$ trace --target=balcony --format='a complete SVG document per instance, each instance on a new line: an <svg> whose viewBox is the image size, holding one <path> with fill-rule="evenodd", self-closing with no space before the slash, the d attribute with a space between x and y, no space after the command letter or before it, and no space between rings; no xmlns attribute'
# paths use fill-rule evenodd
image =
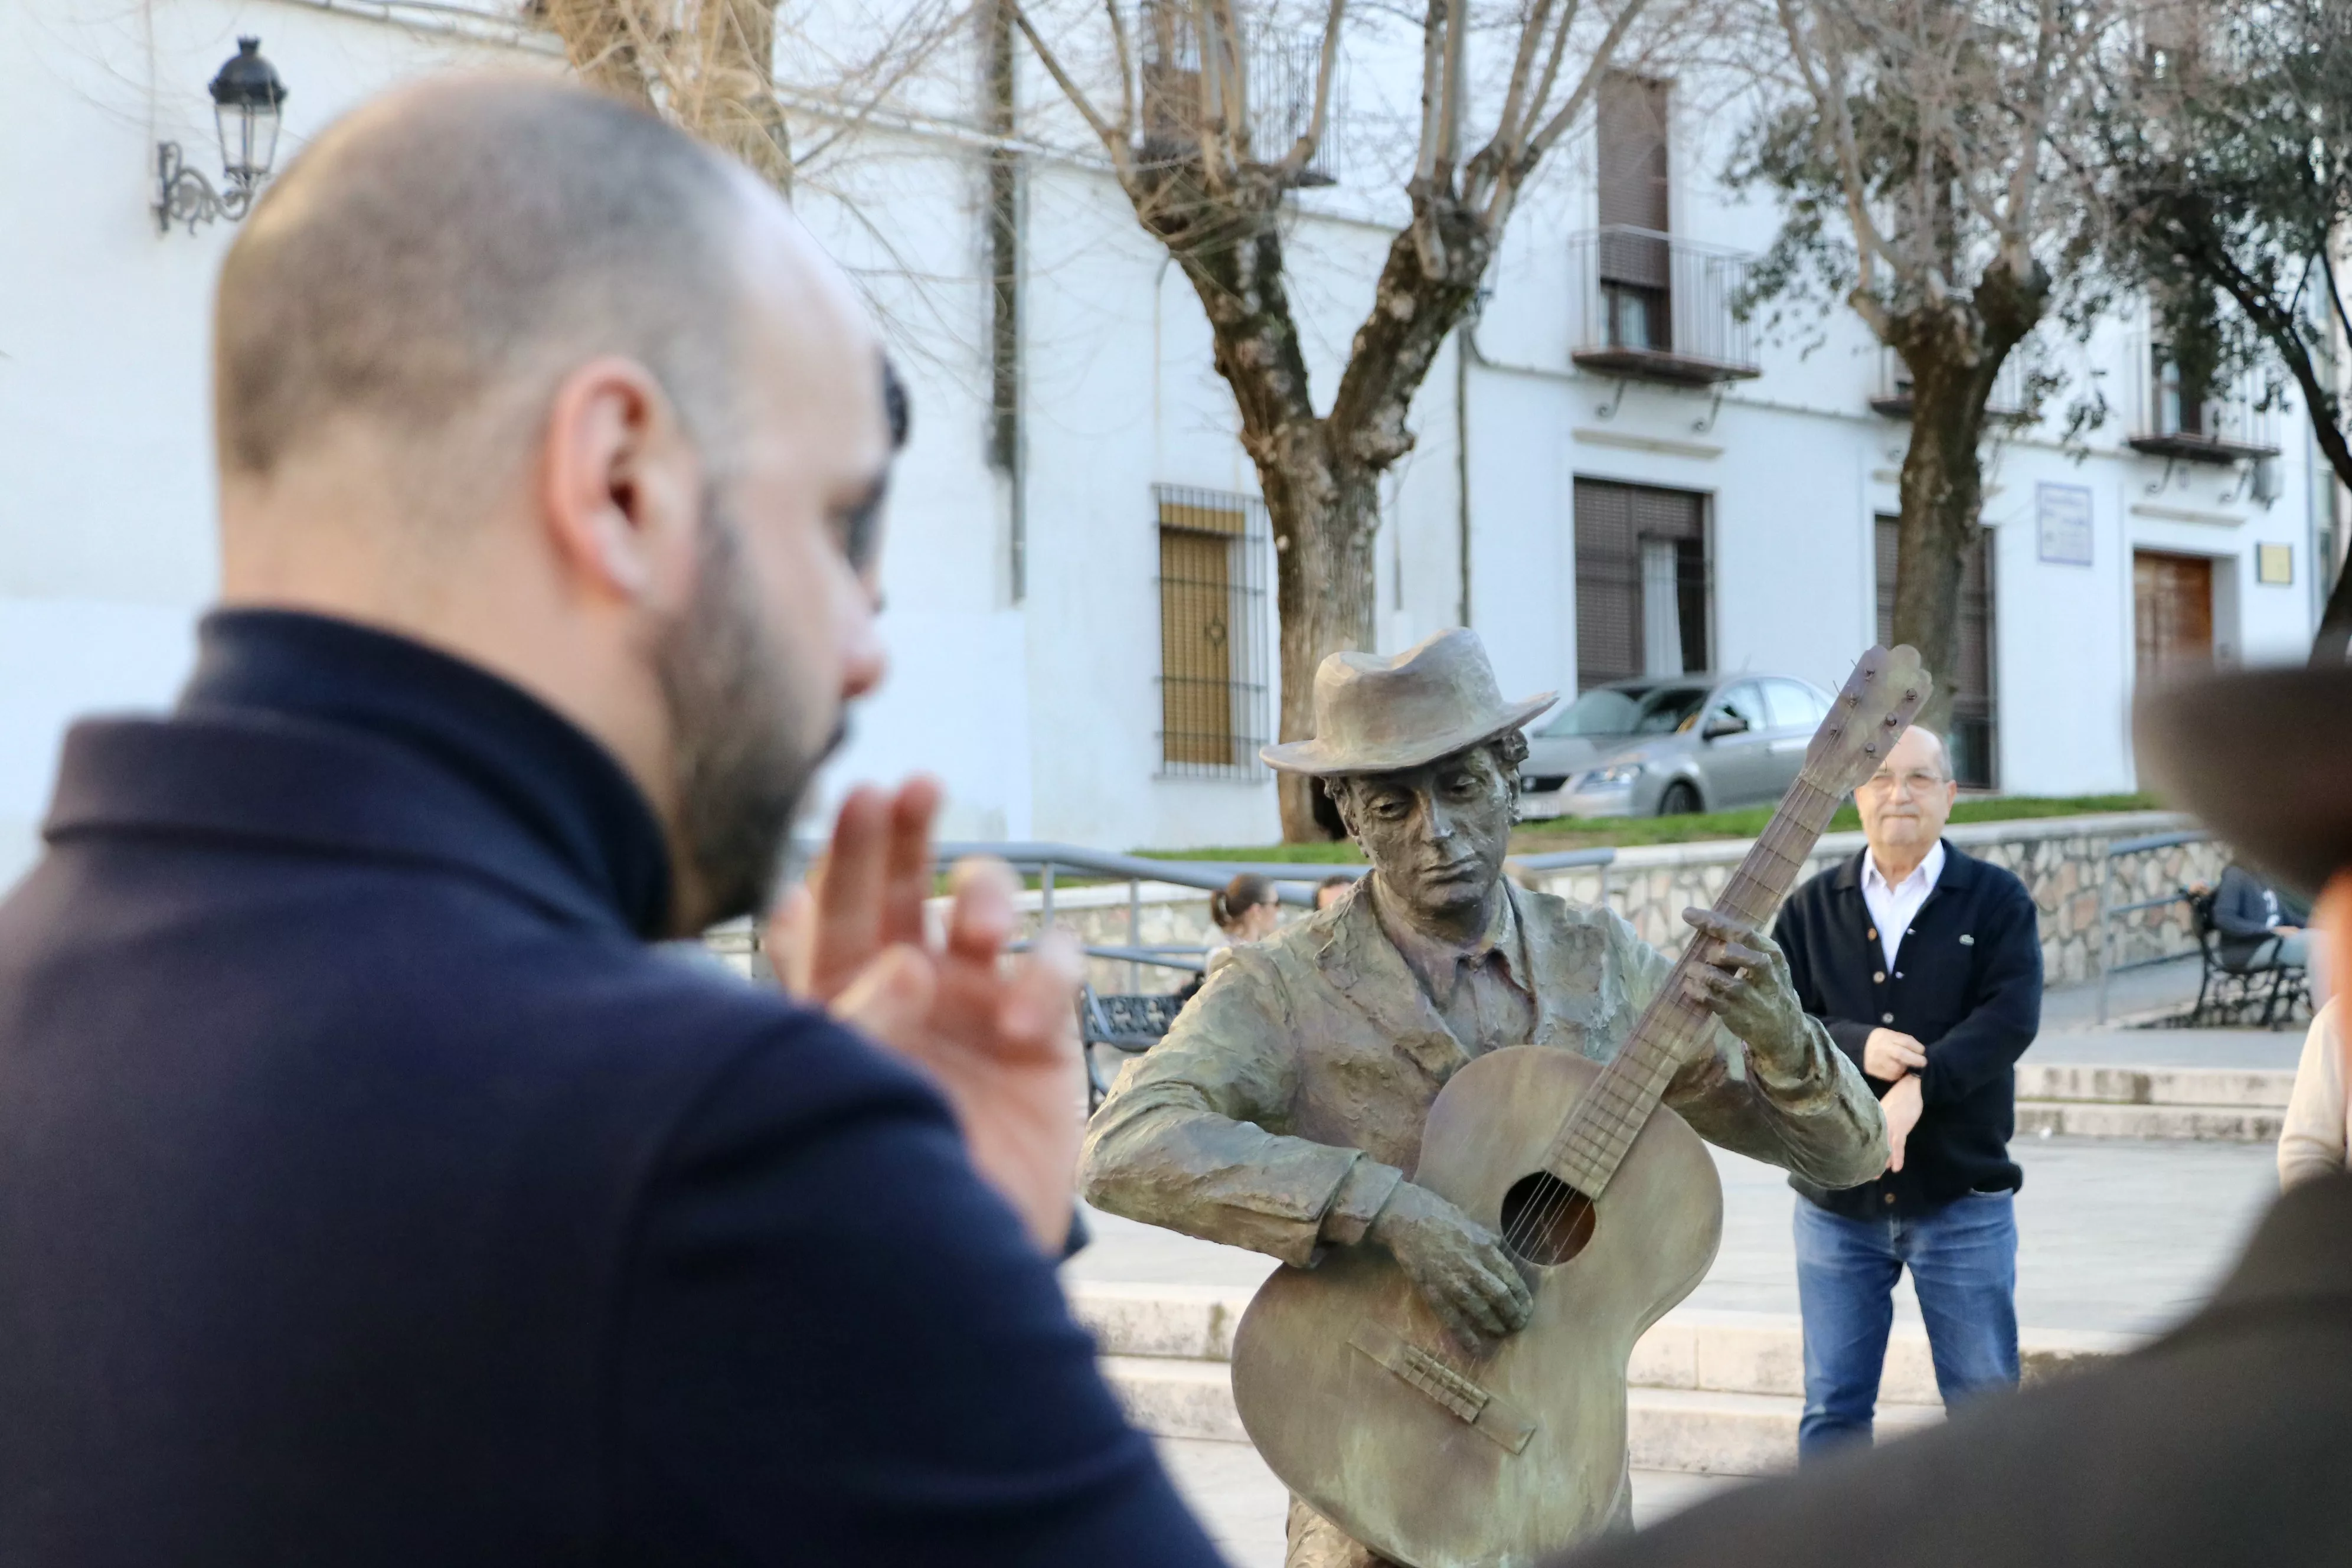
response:
<svg viewBox="0 0 2352 1568"><path fill-rule="evenodd" d="M1892 420L1908 421L1913 412L1911 374L1899 355L1890 348L1881 348L1877 388L1868 402L1874 412ZM1984 412L1989 422L2018 425L2025 420L2025 369L2017 353L2012 353L1998 373Z"/></svg>
<svg viewBox="0 0 2352 1568"><path fill-rule="evenodd" d="M2280 452L2276 410L2263 407L2250 387L2242 385L2227 396L2214 397L2209 390L2184 384L2175 366L2163 363L2151 374L2146 421L2140 432L2126 438L2126 444L2138 453L2168 460L2225 465L2275 458Z"/></svg>
<svg viewBox="0 0 2352 1568"><path fill-rule="evenodd" d="M1172 163L1198 156L1201 95L1199 36L1189 0L1144 0L1139 10L1140 100L1145 156ZM1320 31L1288 28L1244 13L1239 15L1248 117L1249 157L1269 164L1284 157L1310 125L1320 57ZM1338 131L1345 116L1346 72L1344 60L1335 73L1324 133L1297 183L1305 186L1327 186L1338 183Z"/></svg>
<svg viewBox="0 0 2352 1568"><path fill-rule="evenodd" d="M1736 315L1732 306L1746 284L1749 257L1627 226L1611 226L1570 237L1570 251L1573 311L1570 358L1579 368L1602 375L1687 386L1706 386L1759 375L1747 323Z"/></svg>

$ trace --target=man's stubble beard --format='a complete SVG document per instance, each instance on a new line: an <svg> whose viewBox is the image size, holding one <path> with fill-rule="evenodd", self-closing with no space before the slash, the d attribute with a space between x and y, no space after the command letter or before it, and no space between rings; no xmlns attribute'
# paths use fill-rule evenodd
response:
<svg viewBox="0 0 2352 1568"><path fill-rule="evenodd" d="M754 596L738 527L715 491L699 523L695 592L686 609L664 626L653 647L654 667L670 720L672 783L677 813L673 849L685 860L673 878L673 913L698 928L765 910L782 872L786 844L811 778L845 735L838 714L829 721L789 679L789 655L771 631Z"/></svg>

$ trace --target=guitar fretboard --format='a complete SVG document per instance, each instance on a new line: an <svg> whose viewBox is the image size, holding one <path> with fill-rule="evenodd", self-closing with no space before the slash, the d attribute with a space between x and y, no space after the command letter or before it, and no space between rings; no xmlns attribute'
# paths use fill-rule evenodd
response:
<svg viewBox="0 0 2352 1568"><path fill-rule="evenodd" d="M1712 942L1695 934L1621 1049L1573 1108L1555 1138L1547 1166L1559 1178L1593 1199L1600 1196L1677 1071L1714 1022L1713 1015L1685 994L1685 973ZM1808 769L1787 794L1712 907L1762 929L1793 885L1843 795L1818 783Z"/></svg>

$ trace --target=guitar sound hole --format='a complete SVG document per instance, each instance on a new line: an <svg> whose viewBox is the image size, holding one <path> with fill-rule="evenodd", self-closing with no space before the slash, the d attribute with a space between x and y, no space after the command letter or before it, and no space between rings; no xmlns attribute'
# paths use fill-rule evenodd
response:
<svg viewBox="0 0 2352 1568"><path fill-rule="evenodd" d="M1553 1266L1571 1260L1585 1247L1593 1232L1597 1214L1591 1199L1548 1172L1538 1172L1520 1179L1505 1194L1500 1215L1503 1239L1507 1249L1522 1259L1538 1266Z"/></svg>

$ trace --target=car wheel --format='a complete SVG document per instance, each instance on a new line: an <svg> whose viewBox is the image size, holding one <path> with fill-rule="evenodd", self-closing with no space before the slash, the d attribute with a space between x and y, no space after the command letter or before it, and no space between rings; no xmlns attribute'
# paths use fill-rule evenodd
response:
<svg viewBox="0 0 2352 1568"><path fill-rule="evenodd" d="M1675 781L1668 785L1662 795L1658 809L1659 816L1697 814L1701 808L1701 803L1696 789L1686 782Z"/></svg>

